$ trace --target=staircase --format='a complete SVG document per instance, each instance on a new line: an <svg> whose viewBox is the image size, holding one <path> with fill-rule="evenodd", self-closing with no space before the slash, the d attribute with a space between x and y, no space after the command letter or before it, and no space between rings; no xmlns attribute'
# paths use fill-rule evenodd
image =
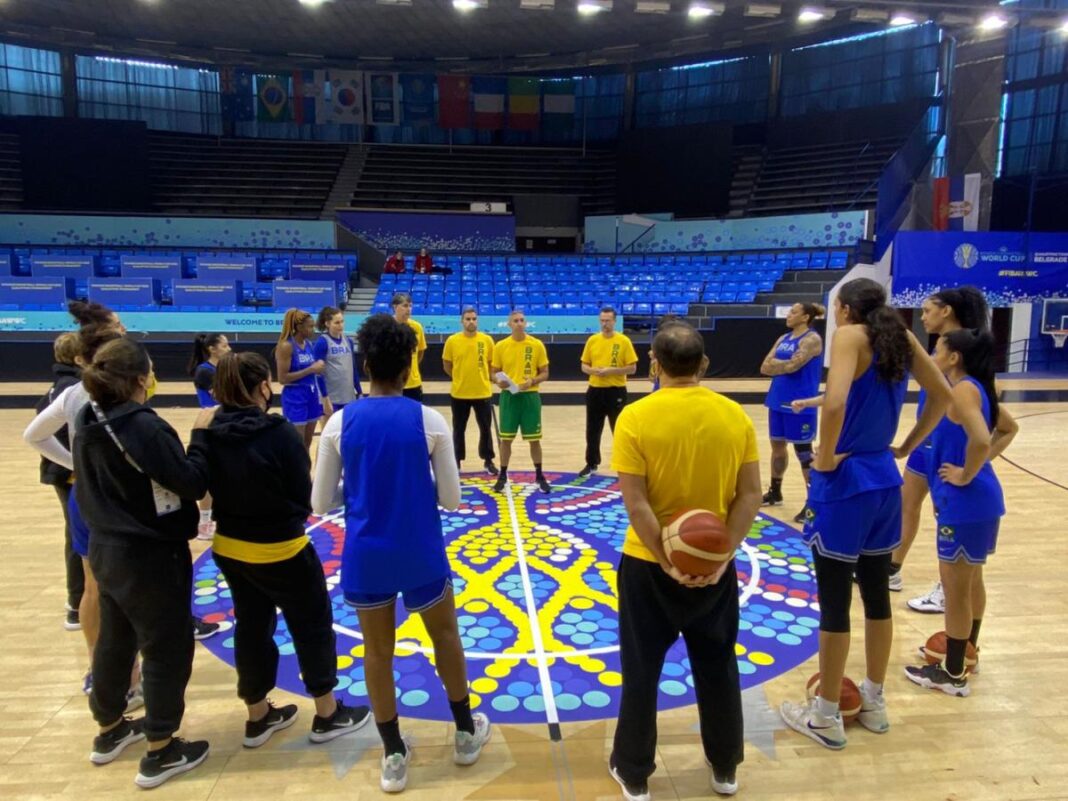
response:
<svg viewBox="0 0 1068 801"><path fill-rule="evenodd" d="M325 202L319 219L330 220L334 219L334 209L351 206L351 199L361 177L367 157L367 148L361 145L351 145L348 150L336 177L330 193Z"/></svg>
<svg viewBox="0 0 1068 801"><path fill-rule="evenodd" d="M764 162L764 150L762 146L739 146L734 149L733 158L733 170L732 183L730 189L730 208L728 218L739 218L745 216L747 209L760 175Z"/></svg>
<svg viewBox="0 0 1068 801"><path fill-rule="evenodd" d="M347 302L346 311L356 314L369 314L374 302L377 290L376 288L354 288L350 290Z"/></svg>

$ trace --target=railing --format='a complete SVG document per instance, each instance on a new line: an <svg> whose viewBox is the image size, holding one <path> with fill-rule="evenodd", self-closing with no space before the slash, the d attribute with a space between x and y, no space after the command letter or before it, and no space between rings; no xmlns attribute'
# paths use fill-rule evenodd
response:
<svg viewBox="0 0 1068 801"><path fill-rule="evenodd" d="M1008 343L1005 354L1006 371L1013 373L1023 372L1034 373L1068 373L1068 347L1058 349L1054 345L1053 338L1047 335L1043 335L1037 339L1023 339Z"/></svg>

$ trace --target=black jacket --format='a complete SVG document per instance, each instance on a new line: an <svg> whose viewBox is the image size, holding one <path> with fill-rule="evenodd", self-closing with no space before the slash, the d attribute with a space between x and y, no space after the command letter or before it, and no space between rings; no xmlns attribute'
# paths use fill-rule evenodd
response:
<svg viewBox="0 0 1068 801"><path fill-rule="evenodd" d="M95 543L126 544L134 540L151 540L182 543L196 536L199 514L196 501L204 496L207 486L207 462L203 441L204 431L194 431L187 455L175 430L149 407L133 402L127 402L107 411L107 422L127 453L122 453L88 403L77 415L73 456L77 478L75 485L76 499ZM152 480L181 498L180 509L163 515L157 513Z"/></svg>
<svg viewBox="0 0 1068 801"><path fill-rule="evenodd" d="M255 407L222 407L205 435L209 472L209 490L213 499L213 514L219 535L256 543L274 543L293 539L303 534L306 520L311 512L310 458L304 446L302 437L291 424L279 415L268 414Z"/></svg>
<svg viewBox="0 0 1068 801"><path fill-rule="evenodd" d="M53 402L67 388L80 382L81 371L77 366L55 363L52 367L54 382L48 393L42 397L35 407L35 411L39 414ZM58 486L67 484L72 476L72 472L66 468L42 457L40 461L40 482L47 485ZM63 426L56 434L57 439L69 450L70 444L67 426Z"/></svg>

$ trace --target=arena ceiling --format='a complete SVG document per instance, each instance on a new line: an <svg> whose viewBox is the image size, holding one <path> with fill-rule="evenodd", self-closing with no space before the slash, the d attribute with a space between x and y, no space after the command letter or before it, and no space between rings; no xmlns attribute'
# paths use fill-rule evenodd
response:
<svg viewBox="0 0 1068 801"><path fill-rule="evenodd" d="M993 0L816 0L827 18L805 24L799 22L800 0L728 0L710 4L717 13L700 20L686 14L692 0L654 0L667 13L639 13L637 5L649 6L650 0L593 0L612 4L612 9L588 16L576 13L577 0L559 0L547 11L520 7L535 0L467 0L485 6L462 14L450 0L0 0L0 36L11 42L33 42L99 52L203 62L312 68L324 64L446 71L504 71L545 70L664 60L697 54L724 54L784 41L814 41L885 27L886 22L865 20L861 10L890 16L905 11L950 25L971 25L984 12L1000 8Z"/></svg>

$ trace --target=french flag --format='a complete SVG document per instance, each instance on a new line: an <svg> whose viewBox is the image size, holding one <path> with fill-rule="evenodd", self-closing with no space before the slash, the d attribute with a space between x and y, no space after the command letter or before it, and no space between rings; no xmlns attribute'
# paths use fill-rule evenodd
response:
<svg viewBox="0 0 1068 801"><path fill-rule="evenodd" d="M979 219L981 176L977 173L934 179L933 194L933 212L934 230L977 231Z"/></svg>

